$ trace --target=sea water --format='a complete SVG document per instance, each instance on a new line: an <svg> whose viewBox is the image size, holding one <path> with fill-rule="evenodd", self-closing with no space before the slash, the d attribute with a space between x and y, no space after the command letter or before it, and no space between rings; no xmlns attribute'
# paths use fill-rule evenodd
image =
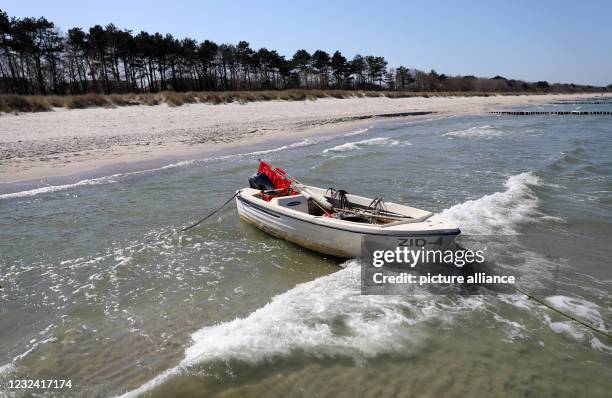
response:
<svg viewBox="0 0 612 398"><path fill-rule="evenodd" d="M0 395L27 396L28 391L7 390L8 379L71 379L72 390L38 392L46 396L109 397L147 392L155 397L364 396L573 396L606 397L612 389L612 342L518 294L361 296L359 264L320 255L271 237L239 220L233 202L207 222L184 233L180 228L211 212L244 186L262 156L308 184L339 189L439 212L458 223L464 234L529 236L511 249L524 281L555 282L555 290L542 298L547 302L609 333L612 329L612 244L612 118L605 116L467 116L395 121L206 159L197 159L142 172L124 173L0 194ZM603 110L606 105L549 104L536 110ZM550 248L560 241L572 243L551 259Z"/></svg>

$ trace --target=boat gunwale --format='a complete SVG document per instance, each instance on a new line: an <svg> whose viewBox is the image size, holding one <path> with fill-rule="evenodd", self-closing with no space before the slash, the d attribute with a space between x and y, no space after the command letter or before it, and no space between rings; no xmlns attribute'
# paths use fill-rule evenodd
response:
<svg viewBox="0 0 612 398"><path fill-rule="evenodd" d="M451 229L442 229L426 231L398 231L395 233L388 233L392 231L380 229L380 232L375 229L371 229L368 231L364 231L356 229L343 228L339 226L331 225L328 223L317 222L322 216L305 215L309 217L306 218L299 217L273 209L270 205L266 206L259 204L247 199L247 195L243 196L242 193L242 189L237 194L236 199L245 204L273 217L278 218L283 216L319 226L325 228L335 229L347 232L365 235L388 236L394 236L398 237L407 236L444 236L459 235L461 232L459 228ZM288 209L282 209L284 210L293 211ZM255 198L261 201L261 199Z"/></svg>

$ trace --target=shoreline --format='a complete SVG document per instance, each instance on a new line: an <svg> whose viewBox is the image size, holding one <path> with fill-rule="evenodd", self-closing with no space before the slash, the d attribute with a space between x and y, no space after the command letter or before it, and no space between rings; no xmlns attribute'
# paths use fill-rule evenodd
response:
<svg viewBox="0 0 612 398"><path fill-rule="evenodd" d="M540 104L558 100L593 98L593 94L558 94L552 95L525 96L374 98L322 99L301 102L277 101L214 105L206 104L189 104L181 107L155 106L135 106L111 109L97 108L0 116L0 193L6 193L60 183L74 183L80 178L97 178L119 173L142 171L179 162L223 155L260 150L262 145L283 146L296 139L332 134L343 130L398 120L420 120L425 118L438 117L477 115L518 105Z"/></svg>
<svg viewBox="0 0 612 398"><path fill-rule="evenodd" d="M41 188L72 186L93 183L117 176L150 172L179 167L189 164L195 164L231 156L273 153L295 144L300 144L304 141L312 138L329 137L378 125L391 122L417 122L423 120L448 117L429 113L427 115L388 117L377 119L369 118L331 123L298 131L265 134L242 141L235 141L210 145L200 144L189 147L166 147L165 150L171 154L159 157L155 152L150 158L143 154L136 158L133 154L126 154L127 161L120 161L122 154L112 159L93 159L86 164L92 167L84 169L77 164L59 169L67 173L60 173L55 169L35 170L39 174L36 178L12 181L0 181L0 199L22 196L16 194L35 191Z"/></svg>

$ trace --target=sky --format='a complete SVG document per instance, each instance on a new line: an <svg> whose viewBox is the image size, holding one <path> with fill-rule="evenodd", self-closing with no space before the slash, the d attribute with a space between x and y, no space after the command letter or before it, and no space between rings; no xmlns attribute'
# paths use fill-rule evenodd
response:
<svg viewBox="0 0 612 398"><path fill-rule="evenodd" d="M289 57L302 48L312 52L319 48L331 53L337 49L350 58L356 54L385 56L391 67L404 66L454 75L501 76L529 81L570 82L580 84L605 85L612 84L612 1L583 0L579 1L504 1L378 1L318 1L296 2L276 0L243 1L149 0L108 0L92 2L81 0L0 0L0 7L12 17L44 16L64 31L76 26L87 28L96 24L105 25L111 22L120 28L142 31L168 33L178 38L191 37L199 41L207 39L220 43L235 43L245 39L254 48L267 47Z"/></svg>

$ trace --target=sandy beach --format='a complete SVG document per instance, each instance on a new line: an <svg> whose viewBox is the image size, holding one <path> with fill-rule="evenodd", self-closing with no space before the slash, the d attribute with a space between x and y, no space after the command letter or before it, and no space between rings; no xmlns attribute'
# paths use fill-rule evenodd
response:
<svg viewBox="0 0 612 398"><path fill-rule="evenodd" d="M338 129L350 128L354 125L388 120L393 115L410 118L457 115L478 114L522 104L534 104L580 97L592 97L593 93L580 95L542 95L471 97L321 99L314 101L277 101L219 105L195 104L173 107L165 105L120 107L111 109L99 108L76 110L59 109L51 112L12 114L1 114L0 119L0 183L10 183L40 179L56 176L66 176L94 170L102 166L143 162L167 158L199 158L212 151L231 150L233 146L241 146L263 142L270 139L282 139L326 133ZM401 116L411 112L432 112L426 116Z"/></svg>

